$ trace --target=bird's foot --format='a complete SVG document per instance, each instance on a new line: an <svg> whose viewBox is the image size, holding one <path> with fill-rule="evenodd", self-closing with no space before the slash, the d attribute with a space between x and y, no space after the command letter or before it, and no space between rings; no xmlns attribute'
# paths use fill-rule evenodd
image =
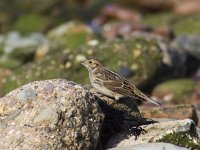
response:
<svg viewBox="0 0 200 150"><path fill-rule="evenodd" d="M135 136L135 140L137 140L140 135L143 134L147 133L147 131L141 127L139 125L138 127L134 127L130 128L128 132L130 133L127 138L129 138L131 136Z"/></svg>

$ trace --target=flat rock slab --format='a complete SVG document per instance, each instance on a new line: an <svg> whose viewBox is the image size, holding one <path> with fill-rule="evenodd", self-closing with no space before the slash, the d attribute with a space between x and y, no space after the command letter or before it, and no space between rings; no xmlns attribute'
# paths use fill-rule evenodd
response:
<svg viewBox="0 0 200 150"><path fill-rule="evenodd" d="M116 148L108 149L111 150L189 150L189 149L182 147L177 146L169 143L146 143L148 144L144 144L132 145L124 147Z"/></svg>
<svg viewBox="0 0 200 150"><path fill-rule="evenodd" d="M131 136L128 138L122 138L124 137L128 137L121 134L120 136L120 134L112 138L108 144L108 148L116 147L118 148L131 145L135 145L139 144L148 143L162 142L175 144L176 145L193 149L200 149L200 142L199 138L194 122L190 119L186 119L182 120L172 121L163 122L147 125L140 126L147 132L143 134L141 134L136 140L136 136Z"/></svg>
<svg viewBox="0 0 200 150"><path fill-rule="evenodd" d="M62 79L53 79L55 80L36 81L23 86L9 93L0 100L0 150L15 149L21 149L38 150L45 149L43 150L54 149L95 149L98 143L100 131L104 116L99 107L95 98L88 93L82 86L73 82Z"/></svg>

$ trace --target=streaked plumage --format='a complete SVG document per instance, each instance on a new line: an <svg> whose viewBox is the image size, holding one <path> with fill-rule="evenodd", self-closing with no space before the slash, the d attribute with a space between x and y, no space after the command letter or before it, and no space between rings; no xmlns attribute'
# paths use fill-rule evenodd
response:
<svg viewBox="0 0 200 150"><path fill-rule="evenodd" d="M134 85L129 81L119 75L113 71L106 67L99 61L95 59L89 59L81 63L83 65L88 69L89 73L89 78L92 85L97 91L103 94L108 96L113 97L117 100L123 97L131 97L144 101L149 101L157 105L161 105L158 102L150 98L143 93Z"/></svg>

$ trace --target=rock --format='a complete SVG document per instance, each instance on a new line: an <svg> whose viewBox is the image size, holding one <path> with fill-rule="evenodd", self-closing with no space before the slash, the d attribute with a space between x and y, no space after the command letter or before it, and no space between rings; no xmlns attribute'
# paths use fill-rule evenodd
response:
<svg viewBox="0 0 200 150"><path fill-rule="evenodd" d="M108 150L164 150L162 149L167 150L189 150L189 149L181 147L168 143L148 143L146 144L140 144L129 146L122 147L116 148L112 148Z"/></svg>
<svg viewBox="0 0 200 150"><path fill-rule="evenodd" d="M58 117L59 117L57 113L53 108L49 107L46 108L39 113L34 119L34 123L46 121L48 121L52 124L50 125L55 125L58 121Z"/></svg>
<svg viewBox="0 0 200 150"><path fill-rule="evenodd" d="M179 36L175 39L174 40L171 44L171 48L174 50L184 52L194 57L195 57L200 60L200 36L194 35L189 36L185 35L181 35L183 36Z"/></svg>
<svg viewBox="0 0 200 150"><path fill-rule="evenodd" d="M178 105L176 106L171 106L160 108L152 108L148 110L148 108L144 107L141 108L141 113L144 118L167 118L180 119L184 119L189 118L193 120L196 124L197 126L199 120L197 115L197 111L193 105Z"/></svg>
<svg viewBox="0 0 200 150"><path fill-rule="evenodd" d="M185 147L191 149L199 149L200 147L200 140L198 136L196 128L193 121L189 119L184 119L186 120L182 120L163 122L141 126L146 132L147 133L142 134L136 139L135 140L135 136L130 136L129 138L125 139L121 138L122 134L117 135L111 139L109 143L107 148L111 148L114 147L118 148L122 148L126 146L132 146L134 145L148 143L161 142L174 144L178 146Z"/></svg>
<svg viewBox="0 0 200 150"><path fill-rule="evenodd" d="M199 27L200 24L199 13L198 14L194 14L186 16L174 15L166 12L166 13L161 12L163 13L149 14L145 16L144 15L144 19L145 23L151 26L156 27L168 25L170 21L173 22L171 26L175 33L175 35L190 34L199 35L200 32Z"/></svg>
<svg viewBox="0 0 200 150"><path fill-rule="evenodd" d="M199 83L194 81L195 80L187 79L173 79L175 80L170 80L160 84L155 87L152 94L153 96L158 98L159 99L163 100L164 103L169 104L176 104L191 103L189 104L199 103L198 100L198 98L196 98L192 95L197 95L194 93L198 92L197 87L199 87Z"/></svg>
<svg viewBox="0 0 200 150"><path fill-rule="evenodd" d="M59 26L51 30L47 33L50 43L54 48L60 46L58 47L63 48L68 49L66 48L72 49L77 48L91 40L95 38L95 35L91 27L81 22L77 21L69 21L69 22L62 24Z"/></svg>
<svg viewBox="0 0 200 150"><path fill-rule="evenodd" d="M34 56L36 50L39 45L45 42L47 42L46 38L41 34L37 33L33 33L27 36L23 36L18 32L13 32L15 31L11 32L6 35L2 35L0 38L0 50L2 53L0 61L0 66L3 67L7 67L11 68L20 67L18 66L26 62L33 60Z"/></svg>
<svg viewBox="0 0 200 150"><path fill-rule="evenodd" d="M179 2L174 9L174 12L181 15L187 15L196 14L200 13L200 8L198 7L200 4L200 2L197 0L193 0L189 1L184 1L180 4Z"/></svg>
<svg viewBox="0 0 200 150"><path fill-rule="evenodd" d="M26 83L37 80L56 78L64 78L72 80L79 83L88 83L88 73L86 69L79 63L89 57L97 58L103 62L104 64L119 73L121 67L129 68L133 75L129 78L134 84L139 84L148 80L153 76L155 72L161 65L162 57L162 53L159 47L156 42L150 39L138 38L133 38L125 40L118 40L110 42L100 42L97 40L90 40L86 45L76 49L71 49L67 48L56 53L56 52L49 53L45 58L40 61L28 64L19 69L7 78L6 79L3 84L3 92L6 93L15 88ZM112 57L114 59L109 59Z"/></svg>
<svg viewBox="0 0 200 150"><path fill-rule="evenodd" d="M54 80L37 81L30 83L12 91L0 99L0 145L0 149L71 149L73 146L73 149L95 149L98 143L103 119L104 118L95 98L89 94L83 87L73 82L62 79L52 79ZM23 100L34 99L28 103L24 103L24 101L18 101L19 97ZM17 96L21 92L23 92L22 96ZM34 91L36 95L32 93Z"/></svg>

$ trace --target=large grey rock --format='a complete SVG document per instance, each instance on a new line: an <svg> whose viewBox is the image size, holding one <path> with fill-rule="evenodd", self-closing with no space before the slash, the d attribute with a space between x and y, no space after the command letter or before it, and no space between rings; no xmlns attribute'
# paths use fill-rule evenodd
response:
<svg viewBox="0 0 200 150"><path fill-rule="evenodd" d="M176 49L175 50L180 52L189 54L197 58L198 59L200 59L200 36L194 35L189 36L185 35L181 35L183 36L178 36L171 44L172 49Z"/></svg>
<svg viewBox="0 0 200 150"><path fill-rule="evenodd" d="M37 48L40 44L48 42L47 40L42 34L38 33L32 33L26 36L22 36L19 32L13 31L7 34L3 35L0 35L0 53L2 54L0 58L0 66L14 68L25 62L32 60L34 56L35 52Z"/></svg>
<svg viewBox="0 0 200 150"><path fill-rule="evenodd" d="M130 137L126 139L122 138L123 137L127 137L122 134L112 138L108 144L108 148L114 147L121 148L121 147L134 145L146 143L163 142L167 143L171 143L179 146L186 147L192 149L200 149L200 140L198 135L197 130L193 121L189 119L184 119L186 120L181 120L173 121L163 122L147 125L140 126L147 132L143 134L141 134L136 140L136 136L130 136Z"/></svg>
<svg viewBox="0 0 200 150"><path fill-rule="evenodd" d="M103 116L97 104L96 99L92 96L81 86L73 82L62 79L53 79L55 80L36 81L23 86L9 93L0 100L0 149L49 149L95 149L97 145L99 138Z"/></svg>
<svg viewBox="0 0 200 150"><path fill-rule="evenodd" d="M146 144L142 144L127 146L125 147L115 148L109 149L112 150L189 150L186 148L181 147L168 143L148 143Z"/></svg>

